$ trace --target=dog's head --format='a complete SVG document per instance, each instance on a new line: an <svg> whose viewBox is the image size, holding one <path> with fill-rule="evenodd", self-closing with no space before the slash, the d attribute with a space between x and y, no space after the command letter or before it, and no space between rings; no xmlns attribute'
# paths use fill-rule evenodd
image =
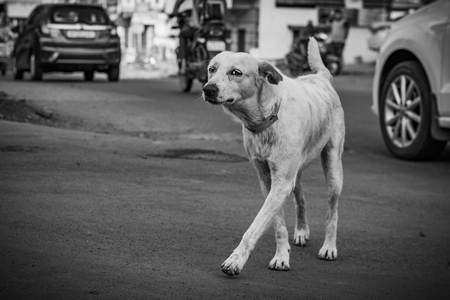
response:
<svg viewBox="0 0 450 300"><path fill-rule="evenodd" d="M242 100L245 100L256 95L262 84L265 82L276 85L283 79L282 75L269 63L265 61L261 61L246 53L222 52L212 59L208 67L208 81L203 88L203 96L204 100L210 103L215 104L232 105Z"/></svg>

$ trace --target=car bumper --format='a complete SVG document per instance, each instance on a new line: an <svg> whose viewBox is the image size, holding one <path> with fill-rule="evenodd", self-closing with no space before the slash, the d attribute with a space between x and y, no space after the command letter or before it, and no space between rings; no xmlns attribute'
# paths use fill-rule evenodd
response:
<svg viewBox="0 0 450 300"><path fill-rule="evenodd" d="M381 78L382 68L383 64L381 55L380 54L376 62L375 70L372 87L372 104L371 109L374 114L377 115L379 114L379 96L380 98L379 92L381 89L380 85L381 83Z"/></svg>
<svg viewBox="0 0 450 300"><path fill-rule="evenodd" d="M88 68L102 69L106 69L112 66L116 66L120 64L121 56L121 51L117 44L109 45L95 45L95 47L88 48L78 47L64 47L49 43L41 45L40 58L41 65L46 69L52 69L56 70L61 69L66 70L71 68L77 70Z"/></svg>

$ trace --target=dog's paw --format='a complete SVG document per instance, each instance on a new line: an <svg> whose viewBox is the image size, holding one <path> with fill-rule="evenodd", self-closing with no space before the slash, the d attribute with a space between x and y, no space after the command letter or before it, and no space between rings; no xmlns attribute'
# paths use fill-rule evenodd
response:
<svg viewBox="0 0 450 300"><path fill-rule="evenodd" d="M245 262L245 260L241 255L234 253L232 254L231 254L229 258L223 262L221 266L221 270L226 274L230 276L239 275L244 266Z"/></svg>
<svg viewBox="0 0 450 300"><path fill-rule="evenodd" d="M287 251L282 252L284 253L279 253L277 252L273 259L270 262L268 266L269 269L283 271L288 271L290 270L289 259L289 252Z"/></svg>
<svg viewBox="0 0 450 300"><path fill-rule="evenodd" d="M318 253L318 257L319 259L330 260L336 260L337 256L337 250L336 246L324 245L323 246Z"/></svg>
<svg viewBox="0 0 450 300"><path fill-rule="evenodd" d="M309 239L310 231L308 226L307 226L304 228L299 229L295 228L293 243L294 244L300 246L306 246L307 242Z"/></svg>

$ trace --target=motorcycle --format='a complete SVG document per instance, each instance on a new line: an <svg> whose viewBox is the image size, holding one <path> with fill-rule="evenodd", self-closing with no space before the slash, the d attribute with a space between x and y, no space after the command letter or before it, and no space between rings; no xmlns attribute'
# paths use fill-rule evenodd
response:
<svg viewBox="0 0 450 300"><path fill-rule="evenodd" d="M323 32L313 34L318 44L322 60L325 65L333 76L340 74L342 67L343 62L341 57L337 55L333 45L327 42L328 38L327 34ZM290 72L292 76L298 76L303 73L309 72L310 70L306 55L307 51L307 42L303 41L295 41L293 46L290 52L286 56L286 61Z"/></svg>
<svg viewBox="0 0 450 300"><path fill-rule="evenodd" d="M209 62L214 56L228 48L227 39L228 30L222 18L222 10L225 7L220 7L221 3L210 3L206 0L203 0L199 10L199 17L201 21L201 27L194 32L193 37L187 44L185 71L178 74L180 89L184 92L189 92L192 87L193 80L196 79L203 83L207 83L207 67ZM178 67L180 72L182 68L182 60L179 54L180 48L176 49ZM177 18L181 29L187 16L180 14Z"/></svg>

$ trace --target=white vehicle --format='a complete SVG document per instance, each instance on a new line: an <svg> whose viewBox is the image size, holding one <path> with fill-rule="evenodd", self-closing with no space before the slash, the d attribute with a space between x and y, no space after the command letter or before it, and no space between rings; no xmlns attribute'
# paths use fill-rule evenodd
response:
<svg viewBox="0 0 450 300"><path fill-rule="evenodd" d="M372 111L379 116L380 126L385 143L393 155L399 158L409 160L417 160L432 159L441 153L450 139L450 0L440 0L422 8L392 25L390 32L380 49L379 56L377 60L372 93L373 98Z"/></svg>

